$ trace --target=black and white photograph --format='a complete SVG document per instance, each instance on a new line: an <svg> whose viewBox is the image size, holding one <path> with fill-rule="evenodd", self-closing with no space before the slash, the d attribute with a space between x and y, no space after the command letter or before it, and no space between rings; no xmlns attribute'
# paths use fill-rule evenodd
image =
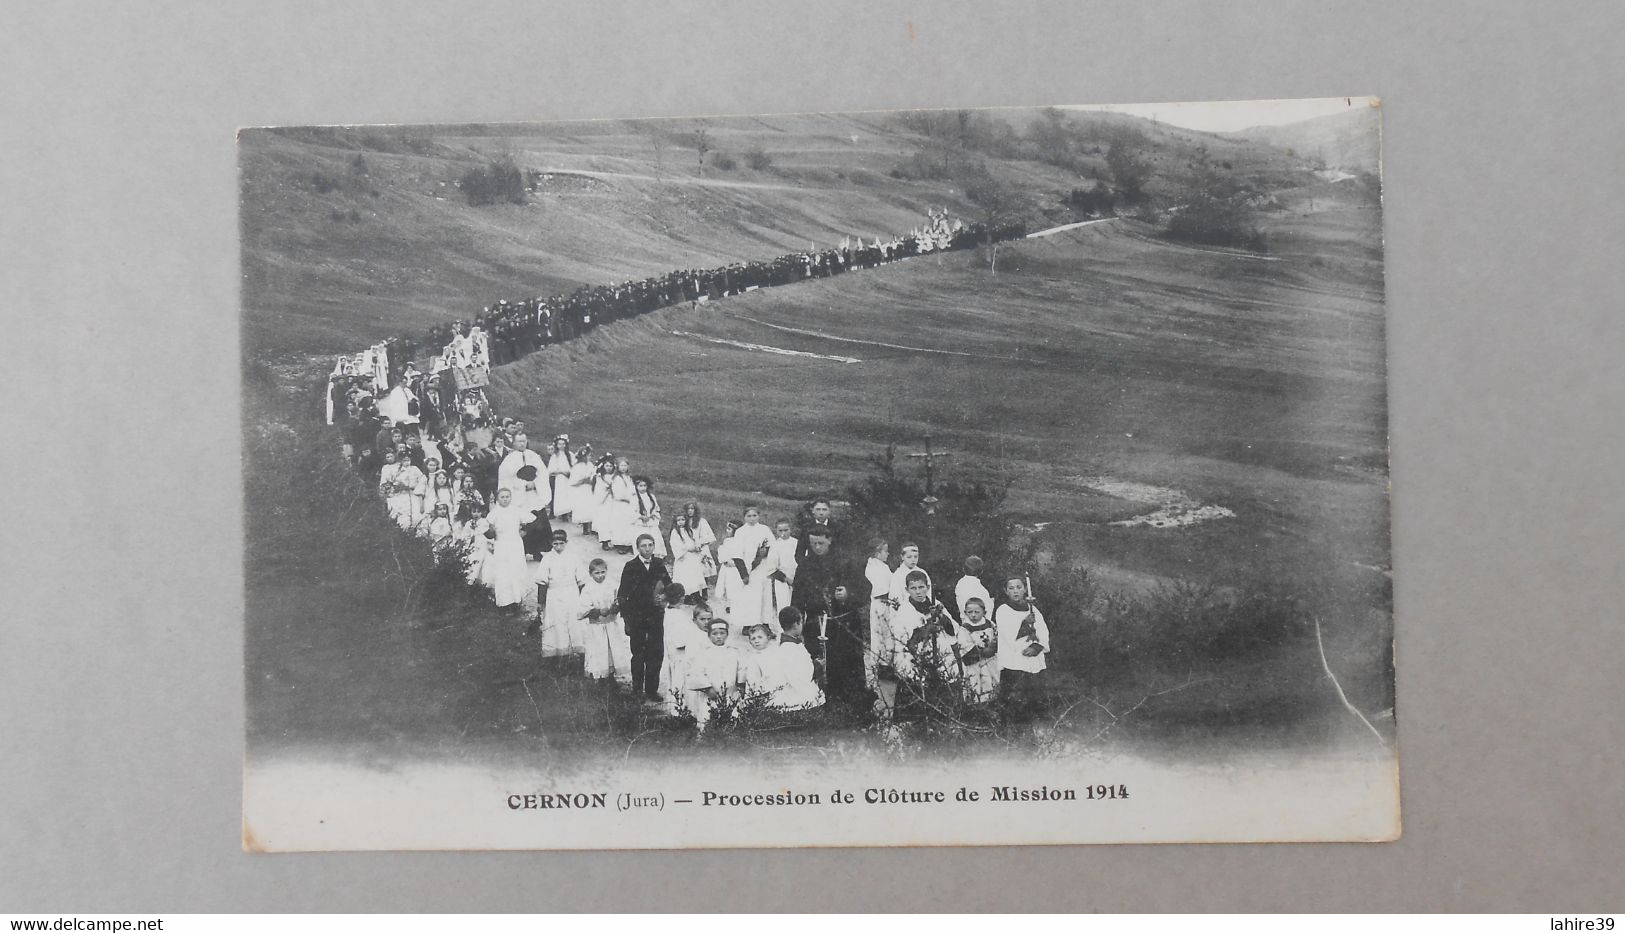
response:
<svg viewBox="0 0 1625 933"><path fill-rule="evenodd" d="M793 114L511 124L274 126L239 131L246 728L242 845L248 850L657 848L1392 840L1400 837L1379 100L1345 98Z"/></svg>

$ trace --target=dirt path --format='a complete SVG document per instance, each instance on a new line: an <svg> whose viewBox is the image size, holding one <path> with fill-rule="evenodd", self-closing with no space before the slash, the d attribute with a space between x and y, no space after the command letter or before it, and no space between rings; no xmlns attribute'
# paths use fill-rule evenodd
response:
<svg viewBox="0 0 1625 933"><path fill-rule="evenodd" d="M1051 235L1097 224L1105 223L1122 219L1114 216L1099 219L1058 226L1028 234L1025 238L1030 239L1047 237Z"/></svg>
<svg viewBox="0 0 1625 933"><path fill-rule="evenodd" d="M554 168L540 170L539 174L546 176L581 176L606 180L623 179L704 187L763 190L806 191L815 191L820 189L806 186L775 184L718 179L707 179L676 175L657 176L637 173Z"/></svg>
<svg viewBox="0 0 1625 933"><path fill-rule="evenodd" d="M969 357L985 358L985 354L904 345L853 338L841 337L817 331L774 324L747 316L729 312L724 312L727 316L776 330L838 342L866 345L897 350Z"/></svg>
<svg viewBox="0 0 1625 933"><path fill-rule="evenodd" d="M671 330L671 334L712 343L773 354L813 358L845 363L859 363L863 360L850 357L820 354L804 351L799 351L759 344L749 343L708 336L680 330Z"/></svg>

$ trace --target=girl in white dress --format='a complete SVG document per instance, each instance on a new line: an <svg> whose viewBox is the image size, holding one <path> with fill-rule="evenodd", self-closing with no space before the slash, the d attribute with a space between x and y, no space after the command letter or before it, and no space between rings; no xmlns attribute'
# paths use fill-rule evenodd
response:
<svg viewBox="0 0 1625 933"><path fill-rule="evenodd" d="M411 529L419 518L417 511L419 499L416 491L422 486L423 474L409 462L400 461L397 452L385 450L384 455L384 465L380 473L379 489L385 499L390 517L403 529Z"/></svg>
<svg viewBox="0 0 1625 933"><path fill-rule="evenodd" d="M780 519L775 524L768 557L762 566L770 578L766 595L769 601L767 609L772 619L777 619L779 610L791 605L791 593L797 564L795 556L799 541L791 535L791 523L786 519Z"/></svg>
<svg viewBox="0 0 1625 933"><path fill-rule="evenodd" d="M703 574L707 585L714 585L718 572L715 550L717 539L709 523L702 515L697 502L690 501L683 507L683 513L687 521L687 526L702 549L700 556Z"/></svg>
<svg viewBox="0 0 1625 933"><path fill-rule="evenodd" d="M640 535L649 534L654 540L656 557L663 559L667 556L666 543L661 533L661 512L659 502L653 492L654 486L652 480L645 476L637 476L633 478L634 492L634 508L630 525L629 535L635 542ZM685 592L689 592L685 584Z"/></svg>
<svg viewBox="0 0 1625 933"><path fill-rule="evenodd" d="M439 561L442 548L451 543L453 532L449 507L441 502L433 506L429 515L425 517L419 527L419 534L428 540L434 549L435 561Z"/></svg>
<svg viewBox="0 0 1625 933"><path fill-rule="evenodd" d="M760 510L752 506L745 509L743 521L722 544L718 552L719 572L718 589L726 601L729 621L735 626L736 638L749 638L748 630L757 625L766 625L776 637L777 619L768 617L769 589L767 558L773 533L759 522Z"/></svg>
<svg viewBox="0 0 1625 933"><path fill-rule="evenodd" d="M435 514L438 506L444 506L448 521L456 506L456 498L452 488L450 477L443 471L437 470L429 475L428 492L425 498L425 512L430 515Z"/></svg>
<svg viewBox="0 0 1625 933"><path fill-rule="evenodd" d="M497 505L491 509L489 517L490 530L487 535L493 539L492 553L488 559L494 598L498 607L519 606L533 588L523 547L521 525L528 514L513 505L513 491L505 487L497 493Z"/></svg>
<svg viewBox="0 0 1625 933"><path fill-rule="evenodd" d="M592 458L590 445L585 445L576 452L565 494L565 501L570 510L571 520L580 525L583 534L590 534L596 511L595 505L596 495L595 483L596 477L596 468Z"/></svg>
<svg viewBox="0 0 1625 933"><path fill-rule="evenodd" d="M687 515L679 512L674 518L669 540L672 557L671 572L673 581L683 586L685 591L697 599L703 599L707 585L702 555L706 548L689 529Z"/></svg>
<svg viewBox="0 0 1625 933"><path fill-rule="evenodd" d="M621 457L616 463L615 470L609 485L609 490L613 519L611 527L615 546L627 552L631 551L639 532L634 527L637 519L636 490L629 472L629 462Z"/></svg>
<svg viewBox="0 0 1625 933"><path fill-rule="evenodd" d="M614 548L618 532L616 525L619 515L614 498L613 485L617 468L614 456L607 454L598 461L593 487L592 527L605 551Z"/></svg>
<svg viewBox="0 0 1625 933"><path fill-rule="evenodd" d="M452 490L453 514L457 515L465 508L475 503L482 507L482 512L486 503L485 498L477 487L473 478L464 467L457 467L454 471L452 482Z"/></svg>
<svg viewBox="0 0 1625 933"><path fill-rule="evenodd" d="M569 448L568 435L561 435L554 440L547 462L547 475L553 517L562 518L569 514L568 502L565 498L573 465L573 457Z"/></svg>
<svg viewBox="0 0 1625 933"><path fill-rule="evenodd" d="M589 564L589 578L581 591L577 612L584 625L585 636L584 655L584 672L590 679L601 680L612 677L623 686L631 686L631 645L620 617L616 585L607 579L607 563L601 558L594 558Z"/></svg>
<svg viewBox="0 0 1625 933"><path fill-rule="evenodd" d="M565 554L568 535L562 528L552 532L552 548L536 563L534 580L537 585L545 587L541 629L541 653L545 658L581 651L582 645L577 609L582 579L575 560Z"/></svg>

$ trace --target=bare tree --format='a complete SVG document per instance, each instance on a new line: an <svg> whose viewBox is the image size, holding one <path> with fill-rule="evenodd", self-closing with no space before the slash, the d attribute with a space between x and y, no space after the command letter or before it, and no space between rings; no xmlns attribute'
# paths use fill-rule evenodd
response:
<svg viewBox="0 0 1625 933"><path fill-rule="evenodd" d="M690 134L690 142L697 152L699 166L703 172L706 155L712 150L707 127L699 126Z"/></svg>

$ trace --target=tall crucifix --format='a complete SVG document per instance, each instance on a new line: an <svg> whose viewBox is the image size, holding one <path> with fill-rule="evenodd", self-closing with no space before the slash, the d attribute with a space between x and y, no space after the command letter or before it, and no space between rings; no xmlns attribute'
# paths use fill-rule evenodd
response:
<svg viewBox="0 0 1625 933"><path fill-rule="evenodd" d="M939 500L934 494L934 476L935 460L951 458L953 454L943 453L934 453L932 447L932 436L928 434L925 438L925 453L908 454L910 458L923 460L926 489L926 496L922 503L925 507L927 514L934 514L936 504Z"/></svg>

